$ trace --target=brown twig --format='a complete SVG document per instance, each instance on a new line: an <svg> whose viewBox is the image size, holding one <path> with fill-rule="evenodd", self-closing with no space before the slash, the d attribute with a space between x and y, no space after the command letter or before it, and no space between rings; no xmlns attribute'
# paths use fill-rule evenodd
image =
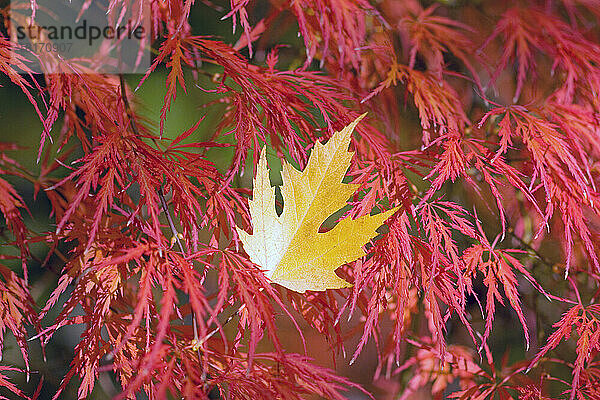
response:
<svg viewBox="0 0 600 400"><path fill-rule="evenodd" d="M169 226L174 237L182 254L186 256L187 252L179 237L179 233L176 228L170 213L162 187L158 186L158 196L164 213L167 219ZM136 123L133 112L127 97L126 86L123 75L119 75L121 97L125 107L125 110L129 119L131 128L135 135L139 135L139 130ZM195 314L192 313L193 330L195 343L199 343L198 326ZM202 377L205 382L206 380L206 371L202 371ZM197 352L200 361L201 356L199 348ZM155 139L155 144L158 146Z"/></svg>
<svg viewBox="0 0 600 400"><path fill-rule="evenodd" d="M551 268L555 265L553 263L540 253L528 243L518 236L513 232L512 228L510 228L506 231L524 247L528 250L532 252L542 263Z"/></svg>

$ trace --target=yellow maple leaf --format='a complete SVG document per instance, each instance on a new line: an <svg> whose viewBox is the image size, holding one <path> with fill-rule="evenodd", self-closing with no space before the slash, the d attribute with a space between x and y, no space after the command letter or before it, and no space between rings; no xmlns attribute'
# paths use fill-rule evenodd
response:
<svg viewBox="0 0 600 400"><path fill-rule="evenodd" d="M284 204L281 216L277 215L275 207L275 188L271 186L264 147L261 154L253 184L253 198L249 203L253 231L252 235L236 227L243 246L252 261L263 268L267 276L272 281L297 292L318 291L352 286L333 272L343 264L354 261L366 254L362 247L377 234L376 229L398 209L394 209L372 216L367 215L356 219L344 218L329 232L319 233L319 228L328 217L345 206L348 199L356 190L359 185L342 183L354 153L347 150L355 127L364 116L364 114L339 132L335 133L325 145L316 142L304 171L299 171L284 161L282 171L283 185L281 189Z"/></svg>

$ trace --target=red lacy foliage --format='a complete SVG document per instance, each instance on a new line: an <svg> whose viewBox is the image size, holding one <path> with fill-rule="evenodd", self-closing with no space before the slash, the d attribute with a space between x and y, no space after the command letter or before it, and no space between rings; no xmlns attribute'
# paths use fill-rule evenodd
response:
<svg viewBox="0 0 600 400"><path fill-rule="evenodd" d="M139 5L152 9L156 55L137 87L164 71L166 91L158 120L150 122L139 113L137 96L122 77L94 74L82 65L57 58L44 60L65 73L32 75L27 57L14 55L9 40L0 36L0 73L27 98L42 126L37 173L27 171L12 159L17 146L0 142L0 230L8 252L0 257L0 354L7 332L15 338L25 366L0 365L0 386L18 397L37 398L43 385L28 391L15 385L14 375L29 374L31 345L49 347L65 325L83 327L68 373L51 395L69 395L88 398L105 373L120 385L118 398L133 398L143 393L150 398L303 398L306 394L341 400L348 389L364 390L316 361L305 333L327 340L332 359L350 349L348 359L337 358L337 365L355 362L375 347L378 364L371 389L404 399L426 392L425 397L553 399L559 396L581 399L600 398L600 265L598 254L600 231L600 4L597 0L512 2L486 1L424 8L419 1L297 0L290 3L231 0L227 6L183 0L141 1ZM251 229L248 210L249 180L261 148L268 144L278 156L304 167L313 146L367 110L369 117L358 126L351 147L357 152L346 178L359 186L343 216L350 218L400 206L362 258L337 270L353 288L300 294L272 284L243 251L234 226ZM164 126L176 98L187 96L193 84L212 96L186 131L166 134ZM191 9L212 7L234 26L234 36L224 39L193 34ZM52 228L37 234L27 223L27 199L21 180L32 184L35 197L43 192L50 203ZM58 280L45 304L36 305L29 266L57 266ZM518 327L522 337L509 357L498 340ZM31 245L47 245L45 260L36 260ZM209 156L220 151L232 155L224 166ZM288 350L289 337L303 345L304 355ZM280 42L287 32L302 38L293 44ZM131 2L112 2L110 7L137 7ZM217 117L215 126L206 128L205 116ZM198 140L197 131L212 132Z"/></svg>

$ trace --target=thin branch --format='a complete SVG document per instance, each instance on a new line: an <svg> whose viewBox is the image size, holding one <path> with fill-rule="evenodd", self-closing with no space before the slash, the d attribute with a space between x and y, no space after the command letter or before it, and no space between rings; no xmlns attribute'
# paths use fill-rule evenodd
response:
<svg viewBox="0 0 600 400"><path fill-rule="evenodd" d="M535 249L521 238L515 234L512 228L510 228L506 231L514 238L524 247L528 250L532 252L542 263L551 268L556 264L554 263L553 263Z"/></svg>
<svg viewBox="0 0 600 400"><path fill-rule="evenodd" d="M130 123L133 133L137 136L139 136L139 130L136 123L133 112L128 99L126 91L126 86L123 74L119 74L120 84L120 88L121 98L124 104L126 113L129 118Z"/></svg>
<svg viewBox="0 0 600 400"><path fill-rule="evenodd" d="M167 218L170 228L175 239L182 254L187 254L182 243L179 238L179 233L176 228L173 221L168 208L165 197L161 186L158 189L158 195L160 199L163 210Z"/></svg>
<svg viewBox="0 0 600 400"><path fill-rule="evenodd" d="M179 233L176 228L172 217L171 216L162 187L158 186L158 196L165 215L172 233L178 245L180 252L184 255L188 254L183 245L179 237ZM121 97L125 107L125 110L129 119L132 131L135 135L139 136L139 130L136 123L133 112L129 103L126 91L126 86L123 75L119 75ZM194 342L199 342L198 329L198 325L196 319L195 313L192 313L192 317L194 338ZM205 382L207 378L206 371L202 370L202 378ZM199 361L201 358L200 349L197 350ZM158 143L154 140L155 144L158 149Z"/></svg>

